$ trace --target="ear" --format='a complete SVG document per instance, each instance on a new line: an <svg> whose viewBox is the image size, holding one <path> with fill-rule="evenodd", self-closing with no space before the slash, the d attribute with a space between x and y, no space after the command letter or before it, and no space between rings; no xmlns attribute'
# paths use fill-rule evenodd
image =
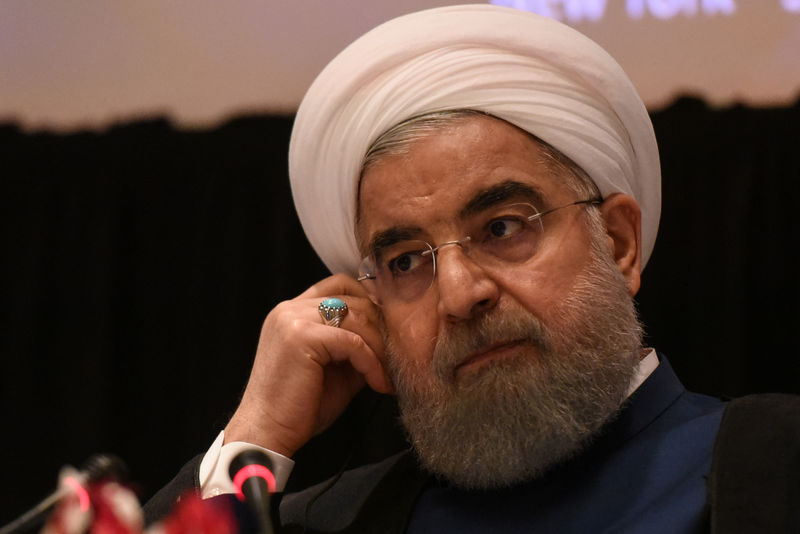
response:
<svg viewBox="0 0 800 534"><path fill-rule="evenodd" d="M600 210L605 222L614 260L627 281L628 293L633 296L637 293L640 287L641 263L641 211L639 205L631 196L621 193L614 193L605 199L601 205Z"/></svg>

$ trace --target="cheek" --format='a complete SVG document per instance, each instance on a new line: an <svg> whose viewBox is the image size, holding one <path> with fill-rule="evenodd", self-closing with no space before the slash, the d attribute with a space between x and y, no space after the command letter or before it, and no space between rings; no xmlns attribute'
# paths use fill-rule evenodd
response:
<svg viewBox="0 0 800 534"><path fill-rule="evenodd" d="M573 290L578 276L584 270L584 258L574 258L570 261L563 261L563 258L543 256L532 264L513 269L504 277L506 281L502 290L522 305L525 309L541 319L545 320Z"/></svg>

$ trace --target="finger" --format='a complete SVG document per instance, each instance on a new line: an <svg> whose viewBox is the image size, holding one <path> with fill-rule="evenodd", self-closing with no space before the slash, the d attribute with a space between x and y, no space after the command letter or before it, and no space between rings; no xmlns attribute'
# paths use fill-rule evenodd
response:
<svg viewBox="0 0 800 534"><path fill-rule="evenodd" d="M307 318L311 322L321 327L320 335L324 336L330 330L348 331L360 337L372 351L375 359L358 361L359 370L371 388L383 393L393 393L393 387L382 365L384 354L384 343L380 328L379 310L370 299L364 296L333 294L329 291L341 289L354 283L360 288L360 284L343 275L327 278L304 293L305 297L299 296L289 304L295 309L294 313ZM326 297L335 296L345 301L348 307L348 312L341 322L339 328L325 325L319 314L318 309L320 295L311 296L315 291ZM327 350L335 350L335 347L326 347ZM318 315L316 321L311 315ZM377 366L373 365L377 360Z"/></svg>
<svg viewBox="0 0 800 534"><path fill-rule="evenodd" d="M367 293L361 284L353 278L344 274L341 273L328 277L314 284L298 296L300 298L323 298L332 295L352 295L362 297L367 297Z"/></svg>
<svg viewBox="0 0 800 534"><path fill-rule="evenodd" d="M382 393L390 393L394 390L378 356L360 334L344 329L338 329L319 324L312 327L321 330L313 336L316 341L314 353L309 355L324 367L334 363L349 363L357 372L363 376L369 386L376 391Z"/></svg>
<svg viewBox="0 0 800 534"><path fill-rule="evenodd" d="M383 338L380 328L380 314L378 309L368 298L351 295L350 296L341 294L333 295L327 292L326 296L339 298L346 303L348 311L341 321L339 327L361 335L379 358L383 358L384 348ZM319 315L319 296L295 300L294 304L308 310L303 316L312 321L311 313ZM324 320L320 316L319 320L320 324L324 324Z"/></svg>
<svg viewBox="0 0 800 534"><path fill-rule="evenodd" d="M367 299L354 297L348 297L342 296L341 298L346 300L348 307L348 312L340 324L340 328L348 330L361 336L377 355L380 360L384 355L384 341L380 326L380 317L379 312L372 302Z"/></svg>

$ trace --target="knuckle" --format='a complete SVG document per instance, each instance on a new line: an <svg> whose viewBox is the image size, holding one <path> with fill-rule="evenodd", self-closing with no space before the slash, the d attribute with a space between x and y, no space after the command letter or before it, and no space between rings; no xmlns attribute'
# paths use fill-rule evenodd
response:
<svg viewBox="0 0 800 534"><path fill-rule="evenodd" d="M265 323L270 320L274 320L284 315L288 307L288 302L284 301L277 304L268 314L265 320Z"/></svg>
<svg viewBox="0 0 800 534"><path fill-rule="evenodd" d="M344 283L348 281L349 281L350 277L343 273L336 273L331 276L331 280L333 280L337 282L338 283Z"/></svg>
<svg viewBox="0 0 800 534"><path fill-rule="evenodd" d="M362 327L369 325L369 321L365 314L358 310L350 309L347 316L345 320L351 323L351 325Z"/></svg>
<svg viewBox="0 0 800 534"><path fill-rule="evenodd" d="M298 318L293 318L287 322L286 328L289 333L294 336L303 334L303 333L308 331L308 327L307 322L303 320Z"/></svg>
<svg viewBox="0 0 800 534"><path fill-rule="evenodd" d="M285 320L288 315L288 311L289 307L287 302L281 302L274 307L267 315L262 324L262 334L263 334L273 329L278 325L285 321Z"/></svg>

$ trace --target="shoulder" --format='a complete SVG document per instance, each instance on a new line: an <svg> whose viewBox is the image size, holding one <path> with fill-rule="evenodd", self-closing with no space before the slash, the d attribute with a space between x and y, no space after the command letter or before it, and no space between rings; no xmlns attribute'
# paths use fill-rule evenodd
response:
<svg viewBox="0 0 800 534"><path fill-rule="evenodd" d="M714 448L714 456L709 481L709 495L712 513L712 524L718 532L800 532L800 507L796 506L800 499L800 396L783 394L758 394L735 399L728 404L724 413Z"/></svg>

